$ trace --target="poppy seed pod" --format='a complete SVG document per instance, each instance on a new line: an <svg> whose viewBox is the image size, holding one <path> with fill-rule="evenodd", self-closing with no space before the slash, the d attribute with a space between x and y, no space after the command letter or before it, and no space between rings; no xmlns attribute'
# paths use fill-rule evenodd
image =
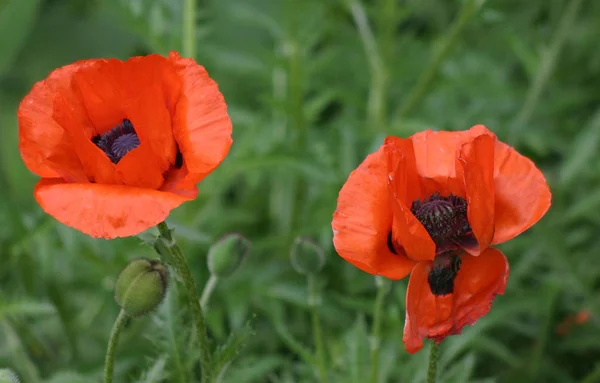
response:
<svg viewBox="0 0 600 383"><path fill-rule="evenodd" d="M123 270L118 278L115 289L115 298L120 307L129 315L133 317L142 316L156 309L160 304L164 298L168 283L168 271L165 265L156 260L142 259L131 261Z"/></svg>
<svg viewBox="0 0 600 383"><path fill-rule="evenodd" d="M0 383L19 383L19 380L17 376L12 370L6 369L0 369Z"/></svg>
<svg viewBox="0 0 600 383"><path fill-rule="evenodd" d="M220 278L224 278L229 276L238 269L250 251L251 245L250 241L240 234L236 233L228 234L211 246L208 256L208 267L212 275Z"/></svg>
<svg viewBox="0 0 600 383"><path fill-rule="evenodd" d="M305 275L316 274L324 267L325 261L325 256L323 251L319 245L309 238L303 237L297 237L292 246L290 254L291 262L294 269L299 273Z"/></svg>

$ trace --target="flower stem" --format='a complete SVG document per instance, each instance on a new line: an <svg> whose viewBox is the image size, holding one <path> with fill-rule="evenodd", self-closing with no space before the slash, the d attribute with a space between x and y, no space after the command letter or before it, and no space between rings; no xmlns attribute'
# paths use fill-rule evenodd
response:
<svg viewBox="0 0 600 383"><path fill-rule="evenodd" d="M319 379L321 383L327 382L327 366L325 356L325 352L318 310L318 298L315 283L314 275L308 275L307 279L308 287L308 302L311 309L312 326L314 342L316 349L316 359L318 370Z"/></svg>
<svg viewBox="0 0 600 383"><path fill-rule="evenodd" d="M438 343L432 340L430 350L429 364L427 380L428 383L435 383L437 374L437 364L439 356L439 347L440 347Z"/></svg>
<svg viewBox="0 0 600 383"><path fill-rule="evenodd" d="M384 131L386 127L385 118L386 112L385 103L387 72L382 58L372 29L369 23L367 13L359 0L350 0L348 1L352 15L360 37L369 63L371 78L368 106L368 122L370 126L374 127L376 131Z"/></svg>
<svg viewBox="0 0 600 383"><path fill-rule="evenodd" d="M116 348L120 334L126 322L129 317L122 308L114 324L111 332L106 354L105 360L104 373L104 383L113 383L113 377L114 365L116 353Z"/></svg>
<svg viewBox="0 0 600 383"><path fill-rule="evenodd" d="M200 349L201 381L207 383L211 381L211 359L204 317L197 288L186 259L181 249L172 237L170 229L164 221L157 225L160 235L157 242L161 242L161 249L167 253L162 255L168 255L168 260L180 276L187 291L187 295L194 319L197 339Z"/></svg>
<svg viewBox="0 0 600 383"><path fill-rule="evenodd" d="M200 299L200 304L202 309L205 310L216 285L217 285L218 279L215 275L211 275L208 280L205 286Z"/></svg>
<svg viewBox="0 0 600 383"><path fill-rule="evenodd" d="M196 0L184 0L183 13L183 17L182 52L182 56L190 58L195 58L196 50L196 39L195 35L196 29Z"/></svg>
<svg viewBox="0 0 600 383"><path fill-rule="evenodd" d="M426 96L429 89L435 79L440 68L458 40L459 37L467 23L475 12L484 2L480 0L468 0L464 2L459 13L446 38L442 43L440 49L437 50L433 58L425 70L419 78L416 85L412 88L407 97L395 113L395 119L400 119L406 117L422 100Z"/></svg>
<svg viewBox="0 0 600 383"><path fill-rule="evenodd" d="M563 47L568 37L573 31L572 27L576 20L576 17L584 0L573 0L568 3L566 9L563 13L551 44L548 49L544 51L539 60L539 67L535 77L527 94L526 99L510 130L509 141L514 143L517 134L527 123L538 105L540 98L547 84L550 79L554 68L560 56Z"/></svg>
<svg viewBox="0 0 600 383"><path fill-rule="evenodd" d="M378 285L374 309L371 349L371 383L377 383L379 379L379 353L381 341L381 317L384 299L389 288L383 283Z"/></svg>

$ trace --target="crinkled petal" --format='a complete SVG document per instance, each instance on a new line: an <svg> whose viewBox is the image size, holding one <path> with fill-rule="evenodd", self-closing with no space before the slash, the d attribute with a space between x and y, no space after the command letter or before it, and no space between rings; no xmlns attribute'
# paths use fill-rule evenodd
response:
<svg viewBox="0 0 600 383"><path fill-rule="evenodd" d="M422 198L421 180L416 170L416 162L411 140L388 137L383 147L385 153L387 157L389 173L388 184L392 198L390 203L393 214L393 236L394 242L401 245L409 258L416 261L433 260L436 252L436 245L425 228L413 214L410 210L412 202Z"/></svg>
<svg viewBox="0 0 600 383"><path fill-rule="evenodd" d="M87 175L74 149L74 144L65 130L53 117L54 101L56 94L70 87L73 74L94 64L99 60L87 60L77 62L55 70L45 79L35 84L29 94L26 95L20 104L18 111L19 133L19 148L25 165L33 172L42 177L62 178L70 182L87 182Z"/></svg>
<svg viewBox="0 0 600 383"><path fill-rule="evenodd" d="M119 237L133 236L161 222L169 215L170 211L186 201L186 198L170 193L121 185L108 185L88 183L66 183L58 179L41 179L36 186L34 193L37 200L44 211L62 223L93 237L109 239Z"/></svg>
<svg viewBox="0 0 600 383"><path fill-rule="evenodd" d="M478 255L490 245L494 232L494 169L494 147L496 140L495 136L484 134L476 137L471 141L463 145L460 152L459 162L462 166L468 206L467 217L472 230L477 242L476 246L464 247L473 255Z"/></svg>
<svg viewBox="0 0 600 383"><path fill-rule="evenodd" d="M357 169L352 172L339 194L337 208L333 217L332 227L334 235L333 242L339 255L359 268L371 274L382 275L391 279L401 279L409 273L415 263L410 260L401 252L397 254L392 253L388 246L388 236L392 228L392 212L390 208L390 195L388 189L388 175L386 159L382 147L376 153L369 155Z"/></svg>
<svg viewBox="0 0 600 383"><path fill-rule="evenodd" d="M497 141L495 145L495 164L494 175L495 197L495 233L491 244L497 244L505 242L515 237L529 228L542 218L551 206L551 193L547 182L543 174L529 158L523 156L507 144Z"/></svg>
<svg viewBox="0 0 600 383"><path fill-rule="evenodd" d="M175 171L176 175L169 177L167 183L163 189L184 194L191 192L195 189L195 185L199 182L218 166L224 159L228 152L232 143L232 124L227 112L225 101L215 81L210 78L204 67L200 66L192 59L183 58L173 51L167 58L182 80L182 94L176 105L175 113L173 119L173 132L181 153L185 167Z"/></svg>
<svg viewBox="0 0 600 383"><path fill-rule="evenodd" d="M426 181L421 183L424 188L423 192L428 195L437 192L443 195L447 195L451 193L462 196L464 193L464 187L461 179L457 177L456 166L456 159L462 145L483 134L490 134L489 130L482 125L477 125L466 131L436 131L428 130L414 134L411 138L413 144L418 174Z"/></svg>
<svg viewBox="0 0 600 383"><path fill-rule="evenodd" d="M454 283L454 293L441 296L432 295L428 282L428 276L432 266L432 262L419 262L412 271L406 295L406 316L403 339L406 348L409 353L415 353L421 349L424 338L431 338L439 343L447 336L460 333L465 325L472 325L481 317L485 315L490 311L492 303L496 295L504 293L509 273L508 261L499 249L489 248L476 257L466 254L462 256L462 262Z"/></svg>
<svg viewBox="0 0 600 383"><path fill-rule="evenodd" d="M88 134L90 140L95 135L101 135L118 125L125 119L130 119L140 140L140 146L126 154L116 166L115 182L130 186L157 189L165 182L163 175L175 164L177 148L171 123L171 119L181 92L181 78L167 59L158 55L150 55L141 57L134 57L126 61L112 59L106 60L91 68L77 73L74 79L74 93L80 97L95 131Z"/></svg>

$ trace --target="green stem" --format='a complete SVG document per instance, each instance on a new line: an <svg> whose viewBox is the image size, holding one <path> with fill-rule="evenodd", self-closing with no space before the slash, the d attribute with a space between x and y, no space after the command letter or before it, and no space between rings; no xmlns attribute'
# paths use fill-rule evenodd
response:
<svg viewBox="0 0 600 383"><path fill-rule="evenodd" d="M195 58L196 50L196 40L195 36L196 28L196 0L183 0L183 17L182 52L182 56L190 58Z"/></svg>
<svg viewBox="0 0 600 383"><path fill-rule="evenodd" d="M381 317L384 299L389 287L384 283L379 283L375 301L371 348L371 363L372 367L371 374L371 383L377 383L379 379L379 353L381 341Z"/></svg>
<svg viewBox="0 0 600 383"><path fill-rule="evenodd" d="M200 349L201 381L207 383L211 381L211 357L204 317L197 288L186 259L181 249L172 237L170 229L164 221L157 225L160 233L157 243L160 254L168 256L168 260L180 276L187 291L187 295L194 319L197 339ZM168 254L162 254L161 250L167 253Z"/></svg>
<svg viewBox="0 0 600 383"><path fill-rule="evenodd" d="M113 379L114 365L116 353L116 348L120 334L126 322L129 317L122 308L114 324L111 332L107 350L106 354L104 370L104 383L112 383Z"/></svg>
<svg viewBox="0 0 600 383"><path fill-rule="evenodd" d="M449 54L456 44L461 33L474 13L482 4L483 0L467 0L463 5L450 31L428 66L419 78L417 82L397 111L395 115L395 119L400 119L406 117L422 100L427 94L430 87L434 82L440 68Z"/></svg>
<svg viewBox="0 0 600 383"><path fill-rule="evenodd" d="M211 275L208 280L205 286L200 299L200 304L203 310L205 311L213 291L216 286L218 282L218 277Z"/></svg>
<svg viewBox="0 0 600 383"><path fill-rule="evenodd" d="M316 362L317 362L319 378L321 383L327 382L328 378L325 352L318 310L318 298L314 276L310 275L307 277L308 289L308 302L311 309L313 336L316 349Z"/></svg>
<svg viewBox="0 0 600 383"><path fill-rule="evenodd" d="M573 0L568 2L567 8L562 17L550 48L546 50L540 59L540 65L532 84L529 90L524 104L511 128L509 142L514 142L515 136L519 129L527 123L534 111L539 101L541 95L546 86L561 52L563 46L575 20L583 0Z"/></svg>
<svg viewBox="0 0 600 383"><path fill-rule="evenodd" d="M369 94L368 111L368 123L378 131L382 131L386 129L385 116L386 112L385 107L386 83L387 76L386 69L380 54L375 37L369 23L367 15L361 3L356 0L350 0L350 9L356 26L363 44L370 68L371 76L371 82Z"/></svg>
<svg viewBox="0 0 600 383"><path fill-rule="evenodd" d="M438 343L434 341L431 342L429 361L427 380L428 383L435 383L437 374L437 364L439 356L439 347L440 347Z"/></svg>

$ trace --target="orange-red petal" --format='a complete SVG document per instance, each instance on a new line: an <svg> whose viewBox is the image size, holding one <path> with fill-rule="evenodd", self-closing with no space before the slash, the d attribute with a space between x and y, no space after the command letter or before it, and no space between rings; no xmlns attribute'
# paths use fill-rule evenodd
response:
<svg viewBox="0 0 600 383"><path fill-rule="evenodd" d="M67 92L64 93L60 92L54 96L54 107L52 118L64 129L66 137L71 144L69 150L76 154L86 174L86 180L97 183L104 184L115 184L114 165L102 150L93 143L86 130L93 130L91 123L82 109L81 101Z"/></svg>
<svg viewBox="0 0 600 383"><path fill-rule="evenodd" d="M72 77L75 72L94 64L98 60L88 60L74 63L55 70L45 79L35 84L30 92L21 102L18 110L19 132L19 148L25 165L33 172L42 177L62 178L70 182L83 182L87 180L87 176L77 155L73 148L73 143L64 128L53 118L54 100L56 93L70 87Z"/></svg>
<svg viewBox="0 0 600 383"><path fill-rule="evenodd" d="M460 151L459 162L462 167L461 172L463 173L466 192L466 200L468 204L467 218L477 242L478 246L465 249L473 255L478 255L489 246L494 234L494 171L494 147L496 140L495 136L483 134L464 144Z"/></svg>
<svg viewBox="0 0 600 383"><path fill-rule="evenodd" d="M547 212L551 205L551 192L543 174L529 158L523 156L507 144L497 141L495 145L495 164L494 175L495 197L495 233L491 244L496 244L508 241L532 226Z"/></svg>
<svg viewBox="0 0 600 383"><path fill-rule="evenodd" d="M80 71L74 75L73 93L79 96L84 107L80 108L82 113L87 113L93 126L93 132L88 132L88 141L95 135L101 135L119 124L126 118L132 122L140 141L140 145L127 154L115 167L115 183L144 188L157 189L164 183L163 175L174 165L177 151L177 146L175 141L171 124L171 118L181 91L181 79L168 60L158 55L151 55L142 57L134 57L126 61L112 59L103 61L93 67Z"/></svg>
<svg viewBox="0 0 600 383"><path fill-rule="evenodd" d="M66 183L58 179L44 179L39 180L34 192L36 199L44 211L63 223L93 237L109 239L119 237L133 236L161 222L169 215L170 211L188 199L174 194L153 190L117 185Z"/></svg>
<svg viewBox="0 0 600 383"><path fill-rule="evenodd" d="M411 140L392 137L387 137L383 149L386 156L388 169L391 170L388 177L388 183L391 195L390 206L393 213L393 228L392 232L394 242L402 247L409 258L416 261L433 260L436 252L436 245L425 228L411 212L410 207L413 201L423 198L421 187L421 181L416 169L416 161Z"/></svg>
<svg viewBox="0 0 600 383"><path fill-rule="evenodd" d="M421 349L424 338L431 338L439 342L447 336L460 333L465 325L472 325L481 317L487 314L496 295L504 293L509 271L508 263L504 255L497 249L488 248L477 257L466 254L462 256L462 262L454 283L454 293L441 296L432 295L428 282L428 276L432 266L432 262L419 262L413 269L409 282L406 299L406 318L403 336L403 341L408 352L415 353Z"/></svg>
<svg viewBox="0 0 600 383"><path fill-rule="evenodd" d="M366 272L387 277L391 279L400 279L406 276L412 269L414 262L408 259L403 253L393 254L388 247L388 236L392 228L392 212L390 208L390 195L388 187L388 170L384 151L381 147L377 152L370 155L351 174L339 194L337 208L333 216L332 227L334 235L333 242L338 254L349 262Z"/></svg>
<svg viewBox="0 0 600 383"><path fill-rule="evenodd" d="M462 180L457 176L456 167L456 159L462 145L472 140L479 135L490 134L488 129L481 125L477 125L468 130L452 132L450 131L436 131L428 130L414 134L411 138L413 144L416 161L417 171L422 179L423 192L428 195L438 192L443 195L447 195L451 193L464 197L464 188Z"/></svg>
<svg viewBox="0 0 600 383"><path fill-rule="evenodd" d="M170 177L163 189L182 194L194 192L195 185L199 182L222 162L227 154L232 143L232 127L223 95L219 92L218 85L209 76L204 67L200 66L192 59L182 58L175 52L171 52L168 59L182 81L182 94L176 105L173 121L173 134L179 146L185 168L178 170L176 175Z"/></svg>

